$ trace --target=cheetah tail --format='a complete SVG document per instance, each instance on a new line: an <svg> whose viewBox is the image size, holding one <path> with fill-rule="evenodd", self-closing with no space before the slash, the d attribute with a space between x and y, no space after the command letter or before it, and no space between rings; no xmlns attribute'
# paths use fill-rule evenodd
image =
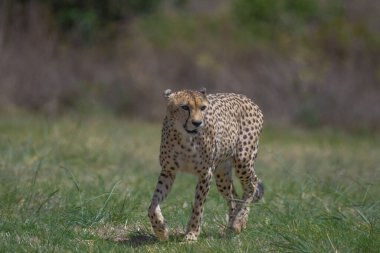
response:
<svg viewBox="0 0 380 253"><path fill-rule="evenodd" d="M262 181L260 180L257 185L257 188L255 193L254 202L256 202L260 200L260 198L261 200L264 194L264 185Z"/></svg>

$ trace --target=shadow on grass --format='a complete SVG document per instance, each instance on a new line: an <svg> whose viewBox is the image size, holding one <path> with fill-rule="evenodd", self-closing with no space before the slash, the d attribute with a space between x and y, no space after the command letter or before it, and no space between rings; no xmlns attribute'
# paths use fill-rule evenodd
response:
<svg viewBox="0 0 380 253"><path fill-rule="evenodd" d="M159 242L153 235L148 233L144 231L131 231L123 236L119 236L114 238L108 238L109 241L112 241L117 243L122 244L135 248L147 245L150 245L155 244Z"/></svg>
<svg viewBox="0 0 380 253"><path fill-rule="evenodd" d="M96 229L95 233L101 238L107 241L124 245L134 248L142 247L148 245L159 244L160 242L148 229L139 227L114 227L107 226L101 227ZM174 231L174 234L170 235L168 242L178 242L182 241L184 234L178 231Z"/></svg>
<svg viewBox="0 0 380 253"><path fill-rule="evenodd" d="M101 238L109 242L124 245L133 248L137 248L146 246L151 245L165 243L192 243L190 242L184 242L184 231L180 228L173 228L169 236L169 240L164 242L160 242L148 228L140 226L127 226L119 227L107 226L102 227L98 227L94 232ZM199 239L207 239L211 238L218 239L229 240L238 235L229 231L222 231L224 232L216 233L211 233L205 232L201 234Z"/></svg>

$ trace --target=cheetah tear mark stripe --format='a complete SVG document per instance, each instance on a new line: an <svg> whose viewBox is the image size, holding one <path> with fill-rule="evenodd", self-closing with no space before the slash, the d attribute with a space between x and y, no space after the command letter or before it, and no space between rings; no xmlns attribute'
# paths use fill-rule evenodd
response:
<svg viewBox="0 0 380 253"><path fill-rule="evenodd" d="M187 125L191 115L190 113L190 109L189 108L188 115L188 116L186 120L184 125L183 126L187 133L194 134L198 133L197 132L197 129L192 130L188 130L187 127Z"/></svg>
<svg viewBox="0 0 380 253"><path fill-rule="evenodd" d="M197 129L192 130L188 130L187 127L188 122L191 116L190 107L188 111L188 116L186 120L184 125L183 126L187 133L194 134L196 134L198 132ZM194 106L196 103L196 99L194 95L195 94L190 94L192 98L194 101Z"/></svg>

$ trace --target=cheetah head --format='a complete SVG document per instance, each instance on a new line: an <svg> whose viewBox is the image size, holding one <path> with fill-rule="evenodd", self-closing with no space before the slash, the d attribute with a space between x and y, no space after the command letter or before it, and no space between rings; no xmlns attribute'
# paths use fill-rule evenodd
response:
<svg viewBox="0 0 380 253"><path fill-rule="evenodd" d="M184 90L176 92L173 92L169 89L164 92L164 96L166 97L168 103L167 110L167 116L174 122L174 126L178 131L193 135L197 134L204 125L204 119L209 103L206 97L206 89L204 88L199 91Z"/></svg>

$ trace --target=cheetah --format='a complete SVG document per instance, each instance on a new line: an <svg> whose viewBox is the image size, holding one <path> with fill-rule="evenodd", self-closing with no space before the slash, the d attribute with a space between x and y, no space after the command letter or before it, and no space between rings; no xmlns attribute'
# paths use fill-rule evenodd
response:
<svg viewBox="0 0 380 253"><path fill-rule="evenodd" d="M259 138L263 124L263 115L259 107L244 95L228 93L206 94L206 88L199 91L183 90L174 93L169 89L163 93L167 101L167 111L163 124L159 159L162 169L148 210L148 214L155 234L159 240L167 240L169 233L159 205L166 197L170 191L178 171L192 173L198 177L198 182L196 186L194 202L191 217L188 223L184 241L195 241L199 236L206 198L209 191L212 178L214 176L218 190L227 201L229 209L228 229L237 233L246 227L250 203L255 202L262 198L264 190L262 183L255 174L254 165L258 150ZM232 168L242 184L243 196L239 199L232 182Z"/></svg>

